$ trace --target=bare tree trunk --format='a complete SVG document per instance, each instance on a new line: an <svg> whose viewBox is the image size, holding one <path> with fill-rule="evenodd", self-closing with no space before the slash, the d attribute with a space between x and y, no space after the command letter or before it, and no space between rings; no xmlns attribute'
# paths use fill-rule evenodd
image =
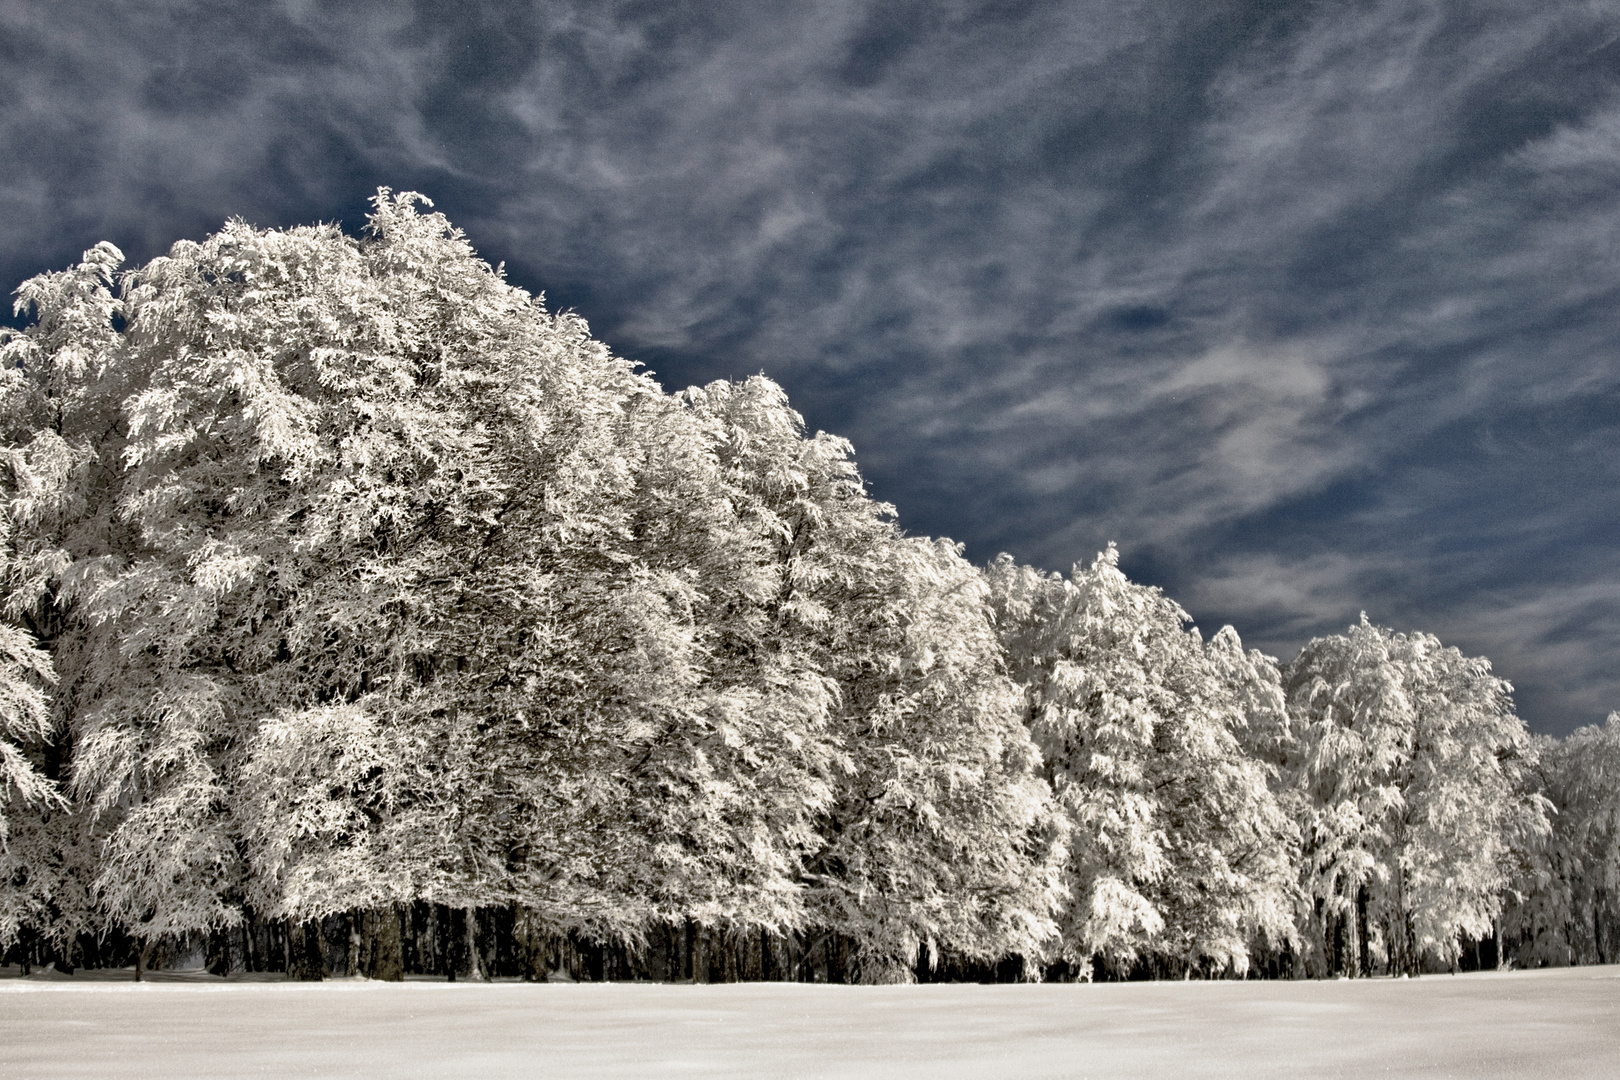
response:
<svg viewBox="0 0 1620 1080"><path fill-rule="evenodd" d="M377 916L374 910L361 909L355 912L355 929L359 938L359 950L355 972L363 977L371 977L372 965L373 932L372 927Z"/></svg>
<svg viewBox="0 0 1620 1080"><path fill-rule="evenodd" d="M1353 957L1357 954L1354 939L1354 925L1353 912L1348 911L1334 915L1333 920L1333 955L1332 974L1354 977Z"/></svg>
<svg viewBox="0 0 1620 1080"><path fill-rule="evenodd" d="M456 967L457 961L455 954L455 936L446 930L446 925L452 921L452 909L435 903L428 906L427 923L435 969L445 975L448 982L455 982L458 978Z"/></svg>
<svg viewBox="0 0 1620 1080"><path fill-rule="evenodd" d="M535 938L535 928L528 909L514 904L513 929L513 942L515 957L521 974L525 982L541 981L544 977L537 962L537 952Z"/></svg>
<svg viewBox="0 0 1620 1080"><path fill-rule="evenodd" d="M255 971L254 960L254 953L252 945L252 926L254 916L249 912L244 914L241 926L241 934L243 950L243 968L245 972Z"/></svg>
<svg viewBox="0 0 1620 1080"><path fill-rule="evenodd" d="M1357 888L1355 917L1357 929L1358 949L1357 960L1360 977L1371 977L1372 971L1370 948L1369 919L1370 896L1365 882Z"/></svg>
<svg viewBox="0 0 1620 1080"><path fill-rule="evenodd" d="M288 922L288 947L289 955L288 978L297 981L322 981L326 973L326 952L324 936L319 920L310 920L300 924Z"/></svg>
<svg viewBox="0 0 1620 1080"><path fill-rule="evenodd" d="M206 967L209 973L221 977L228 976L232 966L230 952L230 933L226 928L208 932L207 943L207 960Z"/></svg>
<svg viewBox="0 0 1620 1080"><path fill-rule="evenodd" d="M1392 974L1397 971L1404 975L1411 975L1404 886L1404 874L1397 858L1393 870L1395 886L1395 904L1390 923L1391 931L1391 960Z"/></svg>
<svg viewBox="0 0 1620 1080"><path fill-rule="evenodd" d="M359 975L361 971L360 958L360 949L361 939L359 923L362 914L357 910L351 909L346 915L348 931L346 956L345 961L345 975L352 977Z"/></svg>
<svg viewBox="0 0 1620 1080"><path fill-rule="evenodd" d="M709 933L705 926L698 925L692 936L692 982L697 983L706 983L710 981Z"/></svg>
<svg viewBox="0 0 1620 1080"><path fill-rule="evenodd" d="M1314 978L1324 978L1331 974L1331 959L1329 955L1326 902L1323 898L1317 898L1314 903L1311 914L1307 921L1307 932L1309 936L1311 948L1302 952L1307 974Z"/></svg>
<svg viewBox="0 0 1620 1080"><path fill-rule="evenodd" d="M369 910L365 920L369 945L367 977L382 981L402 981L404 977L403 944L401 934L400 911L397 905Z"/></svg>
<svg viewBox="0 0 1620 1080"><path fill-rule="evenodd" d="M1594 946L1599 964L1608 964L1609 960L1606 947L1602 917L1606 897L1603 889L1599 888L1594 890L1593 915L1593 924Z"/></svg>
<svg viewBox="0 0 1620 1080"><path fill-rule="evenodd" d="M748 965L745 977L752 980L763 981L770 979L769 944L764 930L751 928L744 931L744 939L748 944Z"/></svg>
<svg viewBox="0 0 1620 1080"><path fill-rule="evenodd" d="M465 927L466 943L469 959L468 979L472 980L488 982L490 979L481 962L476 935L477 916L475 908L469 907L465 909Z"/></svg>

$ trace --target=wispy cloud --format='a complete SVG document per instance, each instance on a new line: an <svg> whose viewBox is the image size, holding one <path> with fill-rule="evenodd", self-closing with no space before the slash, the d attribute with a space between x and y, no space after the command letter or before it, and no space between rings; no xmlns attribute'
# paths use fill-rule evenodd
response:
<svg viewBox="0 0 1620 1080"><path fill-rule="evenodd" d="M1338 632L1356 619L1367 590L1361 579L1366 563L1351 554L1330 551L1297 558L1285 558L1270 552L1241 553L1204 568L1181 600L1193 610L1224 612L1242 630L1247 645L1287 658L1311 637ZM1202 627L1207 633L1218 629L1217 625Z"/></svg>

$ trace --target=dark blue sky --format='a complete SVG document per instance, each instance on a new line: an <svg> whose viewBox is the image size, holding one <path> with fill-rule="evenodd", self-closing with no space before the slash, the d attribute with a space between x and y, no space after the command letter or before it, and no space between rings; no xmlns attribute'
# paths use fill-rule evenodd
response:
<svg viewBox="0 0 1620 1080"><path fill-rule="evenodd" d="M782 383L811 424L852 438L866 477L912 532L954 536L981 562L1001 551L1058 570L1117 539L1132 576L1166 587L1211 632L1224 622L1284 660L1312 635L1342 629L1359 613L1491 657L1533 728L1560 734L1620 706L1620 3L1567 0L1496 2L858 2L425 3L0 0L0 280L9 288L107 238L141 262L236 215L266 227L337 219L355 229L377 185L422 191L518 282L578 311L619 354L645 363L667 387L763 371Z"/></svg>

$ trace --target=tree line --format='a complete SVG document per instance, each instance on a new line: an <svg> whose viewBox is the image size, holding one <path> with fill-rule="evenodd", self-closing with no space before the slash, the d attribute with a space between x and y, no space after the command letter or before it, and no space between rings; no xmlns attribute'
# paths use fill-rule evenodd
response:
<svg viewBox="0 0 1620 1080"><path fill-rule="evenodd" d="M485 263L422 196L381 191L359 238L330 225L261 231L238 221L132 271L109 243L17 290L28 325L0 341L0 945L11 963L144 968L201 956L210 969L328 974L859 981L1416 973L1465 965L1610 961L1618 944L1620 725L1584 729L1563 742L1531 738L1486 660L1366 621L1311 643L1287 666L1245 647L1230 626L1205 640L1173 600L1124 576L1113 547L1064 577L1001 558L980 569L952 542L911 536L866 491L846 440L806 429L778 386L763 376L670 393Z"/></svg>

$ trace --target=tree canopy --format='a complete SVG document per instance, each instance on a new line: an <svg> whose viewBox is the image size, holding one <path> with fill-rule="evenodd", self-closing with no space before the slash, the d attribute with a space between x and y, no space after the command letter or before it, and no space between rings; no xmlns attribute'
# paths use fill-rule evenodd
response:
<svg viewBox="0 0 1620 1080"><path fill-rule="evenodd" d="M1609 728L1537 749L1486 661L1366 622L1312 642L1288 665L1246 648L1230 626L1205 639L1174 600L1125 576L1113 547L1064 578L1002 558L976 569L951 541L911 536L865 488L848 441L807 429L780 387L763 376L669 392L592 337L584 321L512 286L420 195L380 190L360 236L330 225L265 231L239 221L132 270L108 243L17 290L28 325L0 340L0 945L23 958L147 957L200 941L223 969L252 964L316 975L342 956L350 973L546 971L583 963L643 977L934 978L1404 971L1450 963L1487 938L1528 962L1612 955L1616 871Z"/></svg>
<svg viewBox="0 0 1620 1080"><path fill-rule="evenodd" d="M1069 831L1067 877L1071 899L1064 912L1062 946L1065 959L1084 970L1094 957L1126 970L1146 954L1186 965L1210 964L1248 970L1251 945L1275 946L1291 938L1291 852L1297 844L1295 830L1270 787L1266 765L1245 753L1239 735L1273 718L1250 714L1267 687L1268 667L1255 670L1230 627L1205 644L1182 609L1158 590L1133 583L1118 569L1118 553L1112 546L1088 567L1077 566L1068 580L1018 566L1005 555L988 569L1010 666L1025 688L1027 716Z"/></svg>

